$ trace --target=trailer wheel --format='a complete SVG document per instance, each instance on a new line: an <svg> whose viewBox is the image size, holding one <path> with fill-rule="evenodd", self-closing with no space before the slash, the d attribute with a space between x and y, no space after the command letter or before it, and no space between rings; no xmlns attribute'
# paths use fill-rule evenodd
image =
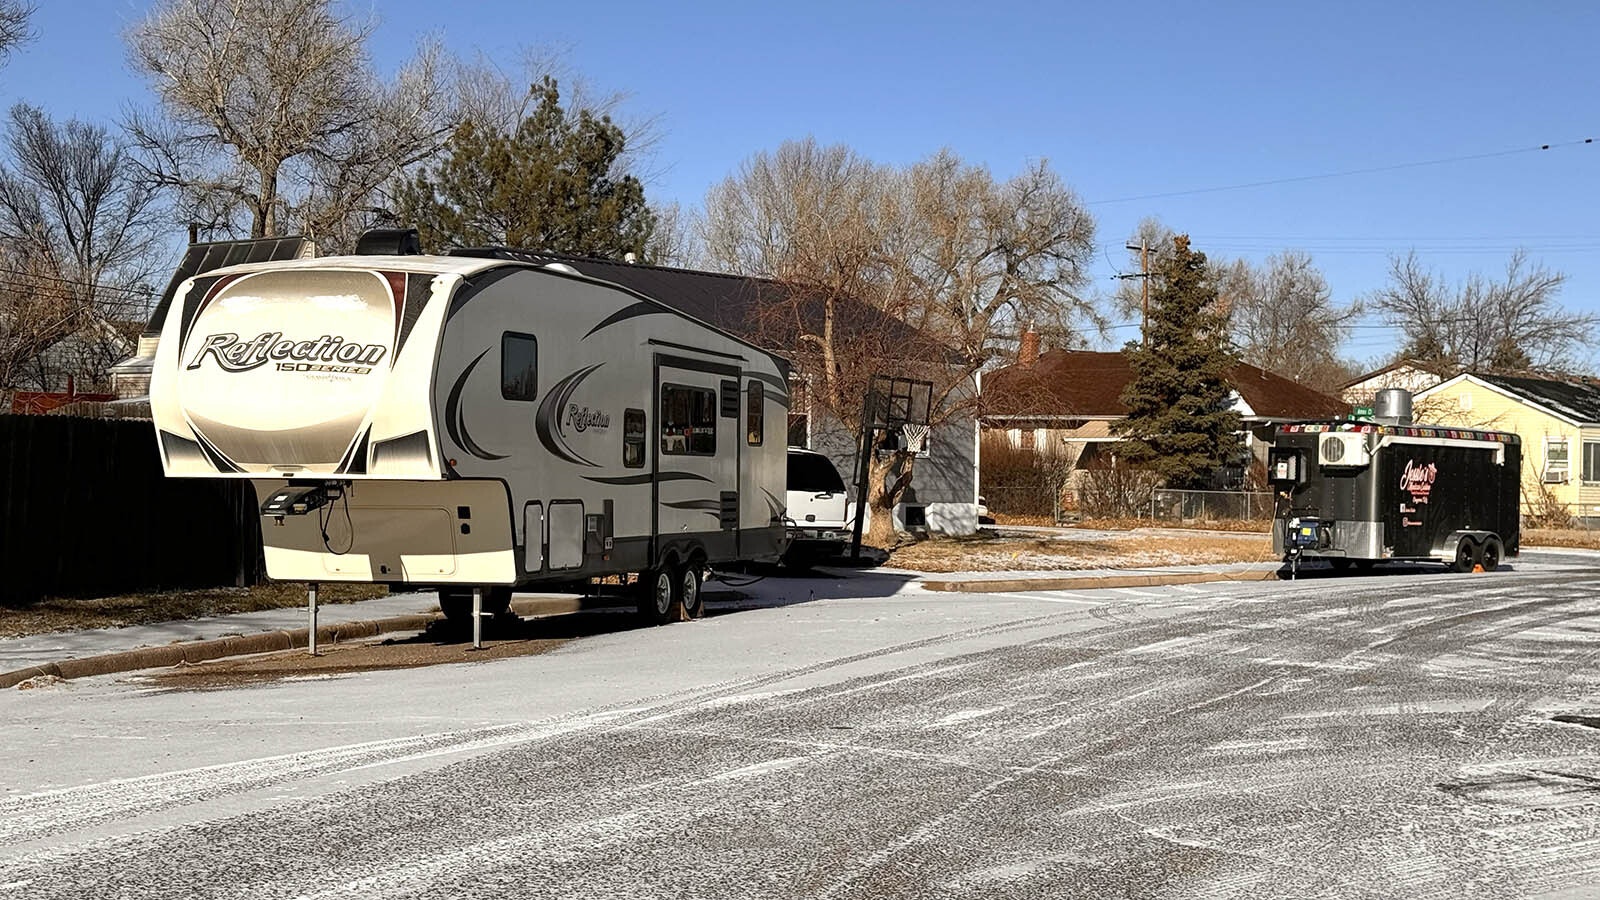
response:
<svg viewBox="0 0 1600 900"><path fill-rule="evenodd" d="M639 583L638 608L640 616L647 624L658 625L665 624L673 620L676 597L672 566L665 566L640 573Z"/></svg>
<svg viewBox="0 0 1600 900"><path fill-rule="evenodd" d="M440 588L439 593L439 605L448 622L454 625L470 627L472 619L473 601L473 592L471 588ZM489 617L496 617L509 612L512 590L510 586L494 586L486 589L483 600L482 612Z"/></svg>
<svg viewBox="0 0 1600 900"><path fill-rule="evenodd" d="M1467 573L1472 571L1473 567L1477 564L1480 557L1480 551L1477 543L1469 536L1463 536L1458 542L1450 569L1458 573Z"/></svg>
<svg viewBox="0 0 1600 900"><path fill-rule="evenodd" d="M1504 555L1503 544L1498 537L1490 536L1484 542L1480 551L1480 564L1485 572L1493 572L1497 570Z"/></svg>
<svg viewBox="0 0 1600 900"><path fill-rule="evenodd" d="M703 613L702 582L701 568L698 560L693 560L679 569L676 579L677 602L687 620L700 617Z"/></svg>

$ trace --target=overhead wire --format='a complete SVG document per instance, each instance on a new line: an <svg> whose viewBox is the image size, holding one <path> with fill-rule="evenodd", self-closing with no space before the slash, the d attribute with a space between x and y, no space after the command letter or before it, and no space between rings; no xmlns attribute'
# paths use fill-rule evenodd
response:
<svg viewBox="0 0 1600 900"><path fill-rule="evenodd" d="M1543 152L1555 149L1592 144L1595 138L1584 138L1570 141L1521 147L1484 153L1480 153L1314 174L1294 176L1210 187L1151 193L1090 201L1087 205L1101 205L1207 194L1378 173Z"/></svg>

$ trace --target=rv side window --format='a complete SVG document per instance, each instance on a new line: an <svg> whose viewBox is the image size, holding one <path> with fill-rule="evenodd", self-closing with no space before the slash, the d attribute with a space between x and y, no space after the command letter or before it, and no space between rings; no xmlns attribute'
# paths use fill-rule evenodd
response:
<svg viewBox="0 0 1600 900"><path fill-rule="evenodd" d="M536 339L531 335L509 332L502 335L501 351L502 395L505 400L531 401L536 399L537 357Z"/></svg>
<svg viewBox="0 0 1600 900"><path fill-rule="evenodd" d="M641 468L645 465L646 425L645 411L638 409L630 408L625 410L623 420L623 463L625 467Z"/></svg>
<svg viewBox="0 0 1600 900"><path fill-rule="evenodd" d="M661 395L660 425L661 437L661 453L665 455L716 455L716 421L718 413L718 393L710 389L673 385L663 385Z"/></svg>
<svg viewBox="0 0 1600 900"><path fill-rule="evenodd" d="M747 435L747 443L751 445L762 445L764 438L764 392L762 383L753 381L748 384L746 425Z"/></svg>

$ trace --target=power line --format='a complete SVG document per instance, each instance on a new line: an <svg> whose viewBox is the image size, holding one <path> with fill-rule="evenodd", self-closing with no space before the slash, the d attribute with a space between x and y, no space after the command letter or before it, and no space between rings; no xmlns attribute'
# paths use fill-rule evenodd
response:
<svg viewBox="0 0 1600 900"><path fill-rule="evenodd" d="M1289 177L1221 186L1155 193L1092 201L1087 205L1101 205L1239 190L1293 183L1377 173L1542 152L1552 149L1593 144L1593 137L1561 143L1516 148L1494 152L1474 154L1317 174Z"/></svg>

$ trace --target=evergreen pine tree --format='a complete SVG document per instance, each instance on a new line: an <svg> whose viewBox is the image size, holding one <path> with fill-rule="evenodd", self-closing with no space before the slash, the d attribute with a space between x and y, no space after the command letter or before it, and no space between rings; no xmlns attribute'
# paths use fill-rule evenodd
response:
<svg viewBox="0 0 1600 900"><path fill-rule="evenodd" d="M1117 451L1126 461L1159 472L1171 488L1206 489L1218 467L1239 457L1239 415L1230 408L1231 392L1226 373L1236 362L1227 335L1227 318L1219 307L1217 282L1203 254L1191 251L1187 235L1174 237L1174 253L1164 256L1153 273L1146 344L1130 343L1124 350L1135 376L1121 395L1130 415L1113 427L1124 439Z"/></svg>
<svg viewBox="0 0 1600 900"><path fill-rule="evenodd" d="M444 157L403 183L398 192L398 220L417 227L425 247L436 253L459 246L499 245L603 258L621 258L627 251L642 255L657 221L646 202L642 183L618 164L626 145L626 134L608 118L583 109L571 113L562 105L556 81L548 77L534 89L539 105L509 134L472 121L461 124L446 144Z"/></svg>

